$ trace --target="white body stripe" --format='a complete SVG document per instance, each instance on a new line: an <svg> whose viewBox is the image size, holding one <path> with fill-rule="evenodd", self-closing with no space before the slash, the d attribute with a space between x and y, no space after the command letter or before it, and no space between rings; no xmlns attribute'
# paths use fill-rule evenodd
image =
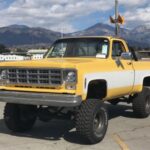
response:
<svg viewBox="0 0 150 150"><path fill-rule="evenodd" d="M139 85L143 84L143 80L144 78L149 76L150 78L150 70L145 70L141 71L135 71L135 85Z"/></svg>
<svg viewBox="0 0 150 150"><path fill-rule="evenodd" d="M150 76L150 70L144 71L146 70L142 71L135 71L135 72L132 70L128 70L130 71L124 71L108 72L103 72L93 73L87 74L84 76L87 82L86 87L84 87L84 93L86 94L88 89L88 85L90 81L94 80L103 79L107 81L107 85L108 89L112 89L116 88L127 87L131 86L132 87L134 85L139 85L143 83L143 80L145 76Z"/></svg>

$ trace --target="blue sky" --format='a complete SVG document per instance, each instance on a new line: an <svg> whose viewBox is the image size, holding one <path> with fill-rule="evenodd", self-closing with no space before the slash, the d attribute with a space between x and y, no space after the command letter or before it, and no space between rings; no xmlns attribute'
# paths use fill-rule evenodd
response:
<svg viewBox="0 0 150 150"><path fill-rule="evenodd" d="M1 9L6 9L16 0L0 0L0 9L3 10Z"/></svg>
<svg viewBox="0 0 150 150"><path fill-rule="evenodd" d="M73 32L84 29L93 25L97 23L105 23L109 24L109 19L108 21L110 15L114 15L114 0L0 0L0 17L1 15L0 27L9 25L14 24L20 24L27 25L33 27L42 27L53 30L58 31L69 32ZM134 0L130 1L124 0L119 0L120 5L119 10L121 15L125 16L126 22L124 27L129 28L133 28L139 25L146 24L150 24L150 4L149 0L141 0Z"/></svg>

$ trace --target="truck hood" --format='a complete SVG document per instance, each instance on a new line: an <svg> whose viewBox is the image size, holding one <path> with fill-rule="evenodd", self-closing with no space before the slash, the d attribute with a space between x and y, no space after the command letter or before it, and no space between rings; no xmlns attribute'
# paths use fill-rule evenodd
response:
<svg viewBox="0 0 150 150"><path fill-rule="evenodd" d="M8 62L2 62L0 63L0 67L21 67L25 68L23 67L32 68L46 68L50 67L55 68L75 68L80 65L83 64L92 63L97 58L47 58L49 59L35 60L20 61Z"/></svg>

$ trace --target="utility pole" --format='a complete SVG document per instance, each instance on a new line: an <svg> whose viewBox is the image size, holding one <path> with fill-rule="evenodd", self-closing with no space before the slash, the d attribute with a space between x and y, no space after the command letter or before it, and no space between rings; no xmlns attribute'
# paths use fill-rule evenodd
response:
<svg viewBox="0 0 150 150"><path fill-rule="evenodd" d="M115 24L115 35L118 36L119 36L119 31L121 23L122 24L124 24L125 20L124 21L124 17L119 14L119 9L118 11L119 4L118 0L115 0L115 20L114 18L110 16L110 22L113 24Z"/></svg>
<svg viewBox="0 0 150 150"><path fill-rule="evenodd" d="M117 37L119 33L119 25L117 20L118 18L118 0L115 0L115 33Z"/></svg>

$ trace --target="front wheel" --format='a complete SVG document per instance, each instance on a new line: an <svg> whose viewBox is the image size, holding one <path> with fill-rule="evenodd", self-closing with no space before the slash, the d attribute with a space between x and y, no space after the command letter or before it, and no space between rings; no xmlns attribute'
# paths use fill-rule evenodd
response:
<svg viewBox="0 0 150 150"><path fill-rule="evenodd" d="M76 126L77 132L85 137L89 142L89 143L94 144L100 142L104 137L106 133L108 125L108 115L107 110L104 105L104 103L99 100L92 99L88 99L87 101L82 103L80 108L77 114L76 119Z"/></svg>
<svg viewBox="0 0 150 150"><path fill-rule="evenodd" d="M15 104L7 103L4 110L4 119L5 123L9 130L10 129L11 131L18 132L23 132L31 129L33 126L36 120L37 116L37 107L35 106L27 105Z"/></svg>
<svg viewBox="0 0 150 150"><path fill-rule="evenodd" d="M146 87L144 87L142 92L138 94L136 94L138 95L134 97L136 98L133 98L133 110L137 117L144 118L148 117L150 114L150 89Z"/></svg>

